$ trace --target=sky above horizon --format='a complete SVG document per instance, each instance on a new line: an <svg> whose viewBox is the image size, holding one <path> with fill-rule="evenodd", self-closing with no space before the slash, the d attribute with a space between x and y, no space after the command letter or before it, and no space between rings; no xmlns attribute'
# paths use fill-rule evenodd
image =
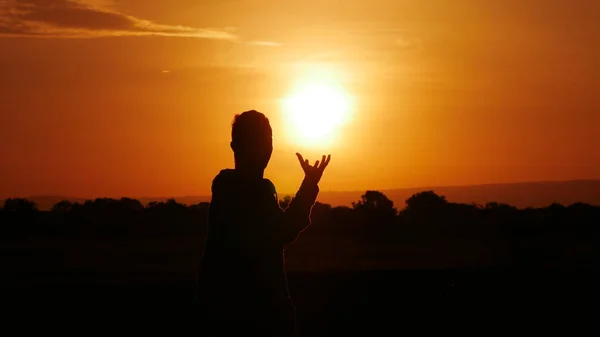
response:
<svg viewBox="0 0 600 337"><path fill-rule="evenodd" d="M321 189L336 191L600 178L600 2L595 0L565 1L522 0L462 1L349 0L342 2L307 0L196 1L120 0L0 0L0 198L51 195L88 197L208 195L213 177L223 168L234 166L229 143L233 115L252 108L265 113L273 125L275 149L266 174L282 193L294 193L304 175L294 154L297 150L312 161L329 152L333 156L321 183ZM350 98L348 111L328 142L306 142L296 136L282 102L292 94L301 79L321 84L323 74Z"/></svg>

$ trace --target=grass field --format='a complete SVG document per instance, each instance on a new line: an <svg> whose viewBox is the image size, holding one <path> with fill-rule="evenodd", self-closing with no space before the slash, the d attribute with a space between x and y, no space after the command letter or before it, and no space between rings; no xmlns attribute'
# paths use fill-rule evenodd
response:
<svg viewBox="0 0 600 337"><path fill-rule="evenodd" d="M407 260L420 258L422 263L429 256L427 246L415 254L415 249L378 246L379 255L366 244L360 245L355 242L336 242L334 250L331 242L301 242L288 252L288 275L290 290L297 309L297 318L304 336L335 336L345 333L397 330L426 318L436 321L450 318L456 324L470 324L469 320L480 315L506 325L516 324L518 317L559 315L582 311L593 312L600 298L598 290L600 276L594 271L561 272L546 270L521 270L476 266L477 255L473 256L471 267L444 268L460 257L454 256L423 268L411 268ZM61 307L61 312L102 309L104 324L111 324L111 316L124 309L166 314L181 312L192 321L194 312L195 270L201 253L197 237L173 238L135 240L65 240L32 238L0 244L2 269L2 302L5 307L51 308L46 315Z"/></svg>

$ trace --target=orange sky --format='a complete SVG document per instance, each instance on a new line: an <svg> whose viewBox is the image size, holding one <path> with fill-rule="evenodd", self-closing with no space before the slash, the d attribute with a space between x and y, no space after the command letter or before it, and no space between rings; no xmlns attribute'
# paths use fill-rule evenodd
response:
<svg viewBox="0 0 600 337"><path fill-rule="evenodd" d="M600 178L600 2L595 0L566 1L518 0L500 1L401 1L252 0L248 1L69 0L3 0L0 9L0 198L46 194L89 197L208 195L212 178L221 168L234 166L229 144L231 117L243 110L256 109L270 116L274 128L275 152L266 174L283 194L294 191L303 176L293 153L299 150L312 161L325 150L333 156L321 185L322 190L357 190L524 181ZM320 150L290 142L280 103L304 70L316 67L335 69L338 81L355 100L351 117L332 145Z"/></svg>

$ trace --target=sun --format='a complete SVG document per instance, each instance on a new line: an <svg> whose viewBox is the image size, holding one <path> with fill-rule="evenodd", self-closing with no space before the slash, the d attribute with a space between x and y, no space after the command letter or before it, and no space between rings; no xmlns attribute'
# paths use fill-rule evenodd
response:
<svg viewBox="0 0 600 337"><path fill-rule="evenodd" d="M342 126L348 121L351 108L351 100L349 95L345 92L341 86L325 81L310 81L304 83L293 90L290 95L283 100L283 110L285 119L288 125L286 129L290 134L292 139L300 145L313 146L329 146L335 138L338 130Z"/></svg>

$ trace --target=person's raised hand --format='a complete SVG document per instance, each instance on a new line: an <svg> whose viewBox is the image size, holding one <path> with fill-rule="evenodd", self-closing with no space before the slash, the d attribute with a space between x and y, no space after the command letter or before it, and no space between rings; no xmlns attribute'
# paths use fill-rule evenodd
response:
<svg viewBox="0 0 600 337"><path fill-rule="evenodd" d="M295 153L305 174L305 180L310 183L318 184L322 176L325 169L328 165L332 156L330 155L327 156L323 155L321 161L317 160L314 165L310 165L308 160L305 160L300 153Z"/></svg>

